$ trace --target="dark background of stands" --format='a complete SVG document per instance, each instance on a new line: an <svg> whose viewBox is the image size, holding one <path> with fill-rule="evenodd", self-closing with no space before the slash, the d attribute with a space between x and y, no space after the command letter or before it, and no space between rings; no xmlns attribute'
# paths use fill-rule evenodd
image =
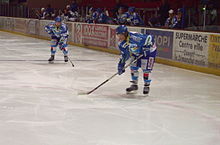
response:
<svg viewBox="0 0 220 145"><path fill-rule="evenodd" d="M187 29L196 30L201 30L216 31L220 25L220 0L168 0L170 7L176 11L179 8L185 7L188 17L187 19L188 27ZM40 10L40 8L45 7L50 3L51 7L58 11L59 9L63 9L72 2L69 0L55 0L57 1L51 0L0 0L0 16L18 17L31 18L36 18L35 10ZM88 11L89 7L93 6L95 8L106 8L111 12L116 8L118 4L129 6L135 6L145 22L153 15L158 12L159 8L161 4L161 0L77 0L79 7L79 12L81 17L85 17ZM206 20L206 28L203 27L204 17L203 8L207 1L214 3L218 12L218 15L216 24L212 26L209 26L209 17L207 13ZM208 14L208 8L207 11Z"/></svg>

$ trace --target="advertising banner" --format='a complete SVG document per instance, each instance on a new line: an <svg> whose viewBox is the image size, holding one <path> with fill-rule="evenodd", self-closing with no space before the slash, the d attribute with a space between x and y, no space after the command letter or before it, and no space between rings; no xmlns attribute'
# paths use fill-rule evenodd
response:
<svg viewBox="0 0 220 145"><path fill-rule="evenodd" d="M29 19L26 21L27 33L30 34L38 35L39 29L39 20L33 19Z"/></svg>
<svg viewBox="0 0 220 145"><path fill-rule="evenodd" d="M86 24L82 24L82 43L86 45L96 46L101 47L108 48L108 32L109 32L108 30L109 26L102 25Z"/></svg>
<svg viewBox="0 0 220 145"><path fill-rule="evenodd" d="M201 66L207 66L208 64L208 52L209 36L208 34L200 32L176 31L174 34L174 52L173 59L177 61L185 63L190 64Z"/></svg>
<svg viewBox="0 0 220 145"><path fill-rule="evenodd" d="M72 37L71 41L72 41L77 44L82 44L82 24L80 23L74 23L72 26Z"/></svg>
<svg viewBox="0 0 220 145"><path fill-rule="evenodd" d="M128 31L137 32L141 33L142 31L141 32L141 27L128 27Z"/></svg>
<svg viewBox="0 0 220 145"><path fill-rule="evenodd" d="M15 20L12 18L6 17L4 18L3 19L3 29L10 30L8 31L13 31L14 29Z"/></svg>
<svg viewBox="0 0 220 145"><path fill-rule="evenodd" d="M26 33L26 19L14 18L14 31L24 33Z"/></svg>
<svg viewBox="0 0 220 145"><path fill-rule="evenodd" d="M214 67L220 69L220 35L210 35L209 51L208 52L208 63L210 67Z"/></svg>
<svg viewBox="0 0 220 145"><path fill-rule="evenodd" d="M157 56L162 58L171 59L172 59L173 53L173 32L171 31L157 30L147 29L146 32L146 34L149 34L154 36L156 42L157 50L158 50L157 52Z"/></svg>
<svg viewBox="0 0 220 145"><path fill-rule="evenodd" d="M69 34L68 40L71 41L72 41L72 27L73 23L67 22L69 23L64 23L66 24L68 28Z"/></svg>
<svg viewBox="0 0 220 145"><path fill-rule="evenodd" d="M51 22L53 21L45 20L40 20L39 30L39 34L40 36L49 37L48 33L44 31L46 30L43 28Z"/></svg>
<svg viewBox="0 0 220 145"><path fill-rule="evenodd" d="M110 31L109 34L110 34L109 39L109 48L116 49L117 49L117 43L116 32L115 27L110 27L109 30Z"/></svg>
<svg viewBox="0 0 220 145"><path fill-rule="evenodd" d="M3 29L4 23L4 17L0 17L0 29Z"/></svg>

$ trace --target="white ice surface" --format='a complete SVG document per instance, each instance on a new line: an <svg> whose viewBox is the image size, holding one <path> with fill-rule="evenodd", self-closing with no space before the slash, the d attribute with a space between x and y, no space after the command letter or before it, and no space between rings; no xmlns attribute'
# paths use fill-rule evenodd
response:
<svg viewBox="0 0 220 145"><path fill-rule="evenodd" d="M58 51L56 59L59 60L52 64L48 64L47 60L50 55L49 42L42 40L0 32L0 145L220 145L220 77L199 73L177 68L159 64L155 64L154 70L151 76L152 80L151 91L149 97L143 97L142 93L142 79L139 81L140 85L140 90L138 95L132 96L125 95L125 88L129 86L130 74L128 69L125 74L116 77L92 94L87 96L80 96L76 93L83 91L88 91L115 73L118 59L118 56L90 50L82 48L70 46L70 57L75 64L74 69L70 63L64 63L62 53Z"/></svg>

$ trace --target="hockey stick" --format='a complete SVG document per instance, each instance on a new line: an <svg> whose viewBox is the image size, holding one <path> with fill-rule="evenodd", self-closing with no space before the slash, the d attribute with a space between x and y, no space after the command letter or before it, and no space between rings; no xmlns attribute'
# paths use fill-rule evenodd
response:
<svg viewBox="0 0 220 145"><path fill-rule="evenodd" d="M83 92L77 94L79 95L88 95L95 91L96 90L109 81L113 78L118 74L118 72L114 74L109 78L107 79L99 85L90 91L88 92ZM125 69L131 65L133 63L134 63L144 55L141 55L139 56L134 60L129 63L129 64L124 67L124 69Z"/></svg>
<svg viewBox="0 0 220 145"><path fill-rule="evenodd" d="M68 56L68 59L72 65L73 68L74 66L74 65L70 58Z"/></svg>
<svg viewBox="0 0 220 145"><path fill-rule="evenodd" d="M68 57L70 56L67 56L70 63L71 63L72 67L74 67L74 65L70 58ZM60 50L62 51L61 48Z"/></svg>

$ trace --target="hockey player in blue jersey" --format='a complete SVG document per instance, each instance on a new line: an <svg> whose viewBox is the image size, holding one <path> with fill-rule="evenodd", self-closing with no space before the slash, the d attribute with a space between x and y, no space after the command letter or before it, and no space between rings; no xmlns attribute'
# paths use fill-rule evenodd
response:
<svg viewBox="0 0 220 145"><path fill-rule="evenodd" d="M59 46L59 49L62 50L62 51L64 55L64 61L67 62L68 62L68 56L67 41L69 34L68 29L66 25L67 24L62 23L62 21L61 17L56 17L55 20L55 22L51 22L51 23L45 26L45 30L50 36L51 34L51 56L48 61L51 62L53 62L55 57L56 49L57 46Z"/></svg>
<svg viewBox="0 0 220 145"><path fill-rule="evenodd" d="M131 93L137 90L138 90L138 85L139 69L140 67L143 71L143 75L144 83L143 94L147 94L149 93L150 85L151 80L149 79L149 75L152 71L156 55L157 50L155 45L154 38L150 35L133 32L129 32L126 26L125 25L121 25L116 28L116 33L119 40L119 44L118 46L120 51L121 57L118 64L118 74L120 75L125 72L125 69L124 69L126 61L130 58L131 58L131 62L132 61L136 59L141 55L143 55L142 57L138 59L135 63L132 63L130 67L131 71L131 79L132 79L131 83L132 83L130 87L126 89L127 93Z"/></svg>

